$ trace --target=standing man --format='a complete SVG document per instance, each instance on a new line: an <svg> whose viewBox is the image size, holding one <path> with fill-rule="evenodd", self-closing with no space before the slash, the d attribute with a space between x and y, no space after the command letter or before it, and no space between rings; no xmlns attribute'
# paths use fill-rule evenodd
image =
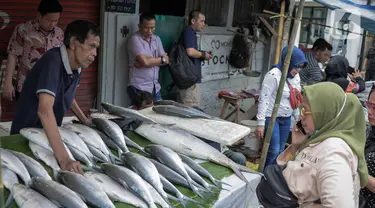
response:
<svg viewBox="0 0 375 208"><path fill-rule="evenodd" d="M159 69L161 65L169 64L169 59L163 48L162 43L159 37L153 34L155 30L155 23L156 25L155 15L148 13L142 13L140 17L139 30L129 38L127 46L129 61L130 72L129 73L129 86L126 88L133 105L137 93L141 91L145 91L153 94L155 100L161 100L160 85L158 81L159 75Z"/></svg>
<svg viewBox="0 0 375 208"><path fill-rule="evenodd" d="M327 63L331 56L332 50L332 45L328 43L328 42L321 38L320 38L315 41L313 45L312 52L307 52L306 51L305 56L308 62L307 66L300 71L299 73L301 80L301 85L310 85L323 81L323 73L319 64L320 63L324 65Z"/></svg>
<svg viewBox="0 0 375 208"><path fill-rule="evenodd" d="M364 71L365 71L365 81L375 81L375 42L373 45L368 51L363 64L362 66L365 67L361 70Z"/></svg>
<svg viewBox="0 0 375 208"><path fill-rule="evenodd" d="M198 74L200 78L198 82L192 86L186 89L179 89L179 102L190 107L194 107L199 108L200 102L200 92L198 84L201 82L201 61L208 60L212 59L212 55L208 52L200 50L198 50L198 45L197 36L196 32L200 32L204 29L205 25L205 15L201 11L197 10L192 10L189 14L189 20L188 26L184 29L183 34L183 44L186 50L187 54L195 65Z"/></svg>
<svg viewBox="0 0 375 208"><path fill-rule="evenodd" d="M3 93L4 98L11 101L16 97L17 100L23 87L24 81L28 73L38 59L48 50L54 47L58 47L62 45L64 32L60 28L56 26L59 20L63 8L57 0L43 0L39 3L37 18L18 25L16 26L9 42L7 52L8 54L6 70ZM16 90L13 84L13 75L15 70L18 71L16 83Z"/></svg>
<svg viewBox="0 0 375 208"><path fill-rule="evenodd" d="M17 103L15 116L11 128L11 134L18 134L22 128L32 127L43 128L46 134L59 164L62 169L75 172L82 173L79 162L76 162L70 159L64 147L57 127L61 125L65 113L71 108L73 112L81 122L88 124L88 120L79 107L75 99L76 89L80 81L82 68L87 68L95 59L100 42L99 31L99 26L85 20L77 20L70 23L65 30L64 39L64 45L49 50L37 61L28 75L24 83L24 87Z"/></svg>

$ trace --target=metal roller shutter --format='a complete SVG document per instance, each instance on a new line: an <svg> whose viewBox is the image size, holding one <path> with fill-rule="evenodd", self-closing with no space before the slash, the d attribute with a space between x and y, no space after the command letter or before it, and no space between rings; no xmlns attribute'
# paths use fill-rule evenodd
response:
<svg viewBox="0 0 375 208"><path fill-rule="evenodd" d="M40 0L0 0L0 64L6 57L6 53L8 42L15 26L25 21L36 18L37 12L37 8L39 4ZM99 25L100 15L100 0L59 0L63 7L63 11L58 25L64 30L67 24L72 21L78 19L86 19ZM98 64L97 59L88 69L84 69L80 85L77 91L76 99L83 111L87 114L89 109L91 108L96 101L97 91L97 76ZM13 117L15 109L15 102L9 102L2 99L1 102L2 112L0 121L10 121ZM10 21L7 25L6 23L7 15Z"/></svg>

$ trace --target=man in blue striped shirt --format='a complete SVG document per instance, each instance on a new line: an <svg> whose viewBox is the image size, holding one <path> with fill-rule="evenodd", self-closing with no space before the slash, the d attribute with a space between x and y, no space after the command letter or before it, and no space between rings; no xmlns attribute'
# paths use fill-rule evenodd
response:
<svg viewBox="0 0 375 208"><path fill-rule="evenodd" d="M322 81L323 79L323 73L319 65L319 63L323 64L323 65L327 62L331 56L332 49L332 45L326 41L322 38L320 38L315 41L311 52L307 52L306 51L305 56L308 62L308 65L299 72L299 74L301 78L301 85L309 85L317 83Z"/></svg>

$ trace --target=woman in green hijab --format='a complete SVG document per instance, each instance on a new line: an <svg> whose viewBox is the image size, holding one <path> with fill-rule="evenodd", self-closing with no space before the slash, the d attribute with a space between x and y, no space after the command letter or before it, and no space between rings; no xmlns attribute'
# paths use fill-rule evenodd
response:
<svg viewBox="0 0 375 208"><path fill-rule="evenodd" d="M364 187L366 185L368 176L366 163L364 158L365 134L365 119L362 107L357 97L352 94L346 94L336 83L326 82L304 87L303 102L300 108L300 118L305 135L296 127L293 128L292 135L292 143L277 159L279 165L287 165L282 172L290 190L296 197L301 207L330 207L351 208L358 207L358 198L360 186ZM293 160L288 161L291 157Z"/></svg>

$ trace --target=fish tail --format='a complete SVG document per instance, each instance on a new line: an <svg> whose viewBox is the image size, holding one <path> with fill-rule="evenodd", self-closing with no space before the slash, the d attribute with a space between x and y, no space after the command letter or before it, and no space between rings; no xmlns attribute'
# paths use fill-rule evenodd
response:
<svg viewBox="0 0 375 208"><path fill-rule="evenodd" d="M199 196L203 199L206 200L206 198L201 194L203 193L199 192L198 188L193 185L191 181L191 180L192 179L188 180L188 183L193 192Z"/></svg>
<svg viewBox="0 0 375 208"><path fill-rule="evenodd" d="M249 182L242 173L241 170L240 166L235 163L230 163L229 165L230 167L233 171L240 179L246 183L250 183Z"/></svg>
<svg viewBox="0 0 375 208"><path fill-rule="evenodd" d="M153 202L152 202L148 204L148 208L158 208L158 206Z"/></svg>
<svg viewBox="0 0 375 208"><path fill-rule="evenodd" d="M116 161L120 160L120 158L116 156L115 156L111 151L109 155L110 161L112 164L116 164Z"/></svg>
<svg viewBox="0 0 375 208"><path fill-rule="evenodd" d="M204 204L195 200L184 195L182 195L182 200L180 202L182 205L184 201L185 204L187 203L185 201L189 201L195 204L199 204L204 205Z"/></svg>
<svg viewBox="0 0 375 208"><path fill-rule="evenodd" d="M241 171L249 173L256 174L262 176L263 176L263 174L259 172L252 170L244 166L236 164L234 164L238 166L236 167Z"/></svg>
<svg viewBox="0 0 375 208"><path fill-rule="evenodd" d="M232 187L232 185L228 183L221 181L220 181L216 179L215 180L216 182L221 184L221 185L225 184L224 185Z"/></svg>
<svg viewBox="0 0 375 208"><path fill-rule="evenodd" d="M10 193L5 203L4 208L8 208L12 203L14 201L13 192L10 192Z"/></svg>

